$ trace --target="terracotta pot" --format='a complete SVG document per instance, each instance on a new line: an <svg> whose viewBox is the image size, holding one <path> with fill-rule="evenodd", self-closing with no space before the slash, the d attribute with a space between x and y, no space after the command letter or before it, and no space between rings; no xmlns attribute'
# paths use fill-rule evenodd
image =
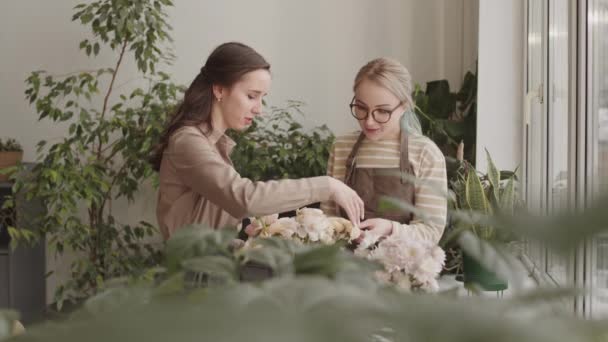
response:
<svg viewBox="0 0 608 342"><path fill-rule="evenodd" d="M9 151L11 152L2 151L0 154L0 170L6 168L14 166L18 164L22 161L23 153L22 151ZM10 174L0 174L0 181L4 182L8 181Z"/></svg>

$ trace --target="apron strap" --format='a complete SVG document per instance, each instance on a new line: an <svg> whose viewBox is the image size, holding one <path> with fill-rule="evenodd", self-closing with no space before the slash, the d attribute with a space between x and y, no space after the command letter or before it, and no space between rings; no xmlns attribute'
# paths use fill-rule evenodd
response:
<svg viewBox="0 0 608 342"><path fill-rule="evenodd" d="M351 178L355 168L356 156L359 149L365 137L365 133L361 132L348 157L346 161L346 168L345 179L344 183L348 185L351 180Z"/></svg>
<svg viewBox="0 0 608 342"><path fill-rule="evenodd" d="M407 183L406 174L410 174L409 150L408 141L408 136L405 132L401 132L400 137L401 137L400 148L401 153L400 158L400 178L402 184ZM352 177L352 175L356 166L356 156L361 145L365 137L364 133L361 132L348 157L346 161L346 165L345 182L348 185Z"/></svg>
<svg viewBox="0 0 608 342"><path fill-rule="evenodd" d="M403 184L407 182L406 175L411 173L410 170L409 153L408 138L408 134L402 131L401 130L400 136L401 134L401 144L400 148L401 152L400 161L400 173L401 183Z"/></svg>

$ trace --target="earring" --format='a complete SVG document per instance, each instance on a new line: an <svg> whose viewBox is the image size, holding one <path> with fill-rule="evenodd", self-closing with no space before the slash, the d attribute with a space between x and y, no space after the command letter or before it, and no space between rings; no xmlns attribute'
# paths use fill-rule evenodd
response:
<svg viewBox="0 0 608 342"><path fill-rule="evenodd" d="M220 98L222 97L218 97L217 100L219 102L221 102L222 99Z"/></svg>

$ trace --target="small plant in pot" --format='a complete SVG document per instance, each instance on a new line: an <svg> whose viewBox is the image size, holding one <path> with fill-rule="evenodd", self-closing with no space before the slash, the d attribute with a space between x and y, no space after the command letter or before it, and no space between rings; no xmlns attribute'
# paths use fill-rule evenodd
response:
<svg viewBox="0 0 608 342"><path fill-rule="evenodd" d="M517 179L514 171L498 171L488 152L486 151L488 167L487 174L480 173L467 162L463 161L455 179L451 181L450 200L450 209L454 212L478 214L483 216L506 215L513 215L515 209L520 206L520 200L516 188ZM485 267L473 257L462 251L462 260L464 276L464 282L468 284L475 283L485 290L498 291L505 290L508 286L507 281L497 276L495 272ZM512 234L498 229L486 223L452 218L452 225L456 234L465 230L472 232L479 239L493 243L506 244L517 240Z"/></svg>
<svg viewBox="0 0 608 342"><path fill-rule="evenodd" d="M9 138L4 141L0 140L0 182L4 182L9 179L10 175L15 168L22 160L23 154L23 150L20 144L14 139Z"/></svg>

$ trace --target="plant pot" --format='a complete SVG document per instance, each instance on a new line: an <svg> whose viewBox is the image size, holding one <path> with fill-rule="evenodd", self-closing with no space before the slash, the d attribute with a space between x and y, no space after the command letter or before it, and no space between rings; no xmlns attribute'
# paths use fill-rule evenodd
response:
<svg viewBox="0 0 608 342"><path fill-rule="evenodd" d="M242 282L258 282L262 281L267 280L273 277L274 273L271 267L257 262L253 262L249 261L240 269L239 277Z"/></svg>
<svg viewBox="0 0 608 342"><path fill-rule="evenodd" d="M508 282L500 278L493 272L487 269L476 260L464 253L463 252L464 284L476 284L486 291L502 291L508 288Z"/></svg>
<svg viewBox="0 0 608 342"><path fill-rule="evenodd" d="M0 170L11 167L15 166L22 161L23 153L22 151L12 151L8 152L3 150L0 154ZM10 174L0 174L0 182L8 181Z"/></svg>

